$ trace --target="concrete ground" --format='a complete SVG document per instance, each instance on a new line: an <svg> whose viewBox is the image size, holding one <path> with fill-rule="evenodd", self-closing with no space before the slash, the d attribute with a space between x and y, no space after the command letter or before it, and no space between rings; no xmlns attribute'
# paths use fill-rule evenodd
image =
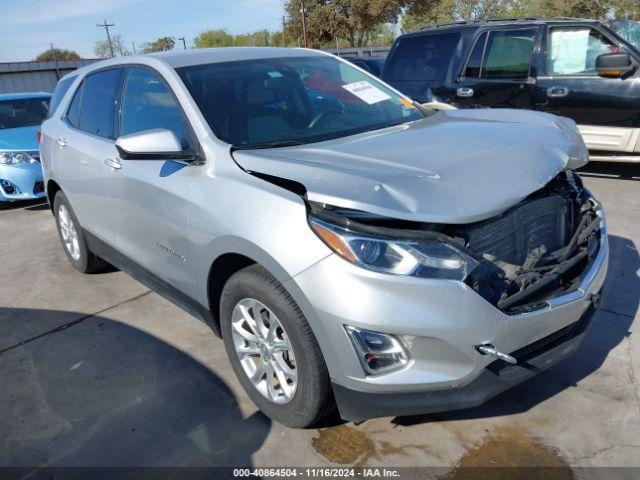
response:
<svg viewBox="0 0 640 480"><path fill-rule="evenodd" d="M0 211L0 269L0 466L206 466L210 465L297 466L359 465L364 466L438 466L451 478L466 478L457 467L530 465L566 467L557 478L579 477L580 466L640 467L640 356L639 323L640 166L594 164L583 173L586 183L605 204L610 231L611 259L603 305L589 339L575 355L552 369L475 409L420 417L374 419L360 425L340 424L317 430L292 430L270 421L255 409L234 377L220 341L206 327L120 271L84 276L71 269L60 247L51 214L44 205L22 204Z"/></svg>

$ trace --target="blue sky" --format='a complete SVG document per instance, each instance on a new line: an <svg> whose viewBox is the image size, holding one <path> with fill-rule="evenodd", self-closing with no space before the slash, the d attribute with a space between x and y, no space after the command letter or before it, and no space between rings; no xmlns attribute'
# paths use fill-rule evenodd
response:
<svg viewBox="0 0 640 480"><path fill-rule="evenodd" d="M93 57L93 46L95 42L106 38L104 28L97 28L95 23L101 23L105 19L116 26L111 29L112 34L120 34L130 49L132 40L138 45L162 36L185 37L189 46L200 31L218 28L224 28L233 33L245 33L265 28L272 30L280 28L283 9L283 0L51 0L0 0L0 10L3 20L0 27L0 62L32 60L39 53L47 49L51 42L55 47L74 50L84 57Z"/></svg>

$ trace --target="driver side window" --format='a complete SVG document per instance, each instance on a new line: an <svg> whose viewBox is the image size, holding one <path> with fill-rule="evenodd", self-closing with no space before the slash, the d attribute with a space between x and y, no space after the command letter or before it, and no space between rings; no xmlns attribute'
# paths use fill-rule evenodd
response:
<svg viewBox="0 0 640 480"><path fill-rule="evenodd" d="M617 52L618 47L597 30L589 27L565 27L559 28L551 28L548 40L548 70L550 75L596 75L596 59L599 55Z"/></svg>
<svg viewBox="0 0 640 480"><path fill-rule="evenodd" d="M187 122L181 109L166 83L156 73L149 69L140 67L134 67L128 69L123 92L120 127L120 134L125 135L158 128L163 128L172 131L181 143L184 149L191 147L190 132Z"/></svg>

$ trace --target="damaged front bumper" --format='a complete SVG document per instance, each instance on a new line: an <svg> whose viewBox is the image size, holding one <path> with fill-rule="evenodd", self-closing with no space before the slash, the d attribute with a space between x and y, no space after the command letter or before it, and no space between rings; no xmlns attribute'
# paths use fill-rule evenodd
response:
<svg viewBox="0 0 640 480"><path fill-rule="evenodd" d="M581 276L578 285L569 291L547 299L541 307L521 313L505 312L484 298L469 285L461 281L393 276L365 270L331 255L293 278L313 306L312 326L323 347L339 409L343 418L354 421L380 416L418 414L472 407L553 365L572 353L584 338L592 319L607 271L608 253L606 230L602 217L599 232L598 250ZM345 331L344 325L394 335L402 340L410 355L410 362L400 370L382 375L366 375ZM477 345L489 345L516 358L518 365L511 365L478 352Z"/></svg>

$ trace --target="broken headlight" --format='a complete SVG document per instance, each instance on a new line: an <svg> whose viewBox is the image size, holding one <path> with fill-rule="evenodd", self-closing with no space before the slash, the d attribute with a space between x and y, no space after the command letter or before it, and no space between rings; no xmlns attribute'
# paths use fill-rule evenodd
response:
<svg viewBox="0 0 640 480"><path fill-rule="evenodd" d="M382 273L429 278L464 280L469 273L477 266L478 262L453 245L437 240L408 240L364 235L330 223L311 217L310 222L312 229L328 247L344 259L363 268Z"/></svg>

